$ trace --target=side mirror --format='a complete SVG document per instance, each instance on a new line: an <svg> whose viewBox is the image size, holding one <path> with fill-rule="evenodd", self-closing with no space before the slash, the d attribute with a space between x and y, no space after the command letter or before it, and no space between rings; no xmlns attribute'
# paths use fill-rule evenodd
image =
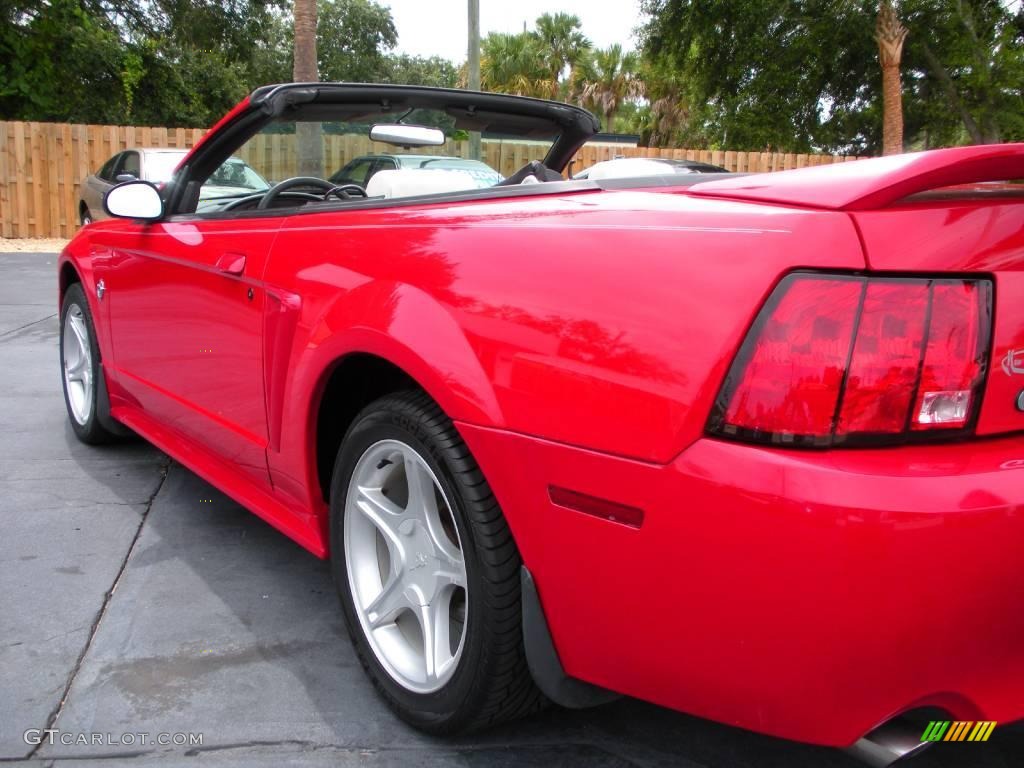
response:
<svg viewBox="0 0 1024 768"><path fill-rule="evenodd" d="M159 192L155 185L149 182L135 180L119 184L108 191L104 199L104 207L107 213L113 217L150 221L155 221L163 217L164 205Z"/></svg>

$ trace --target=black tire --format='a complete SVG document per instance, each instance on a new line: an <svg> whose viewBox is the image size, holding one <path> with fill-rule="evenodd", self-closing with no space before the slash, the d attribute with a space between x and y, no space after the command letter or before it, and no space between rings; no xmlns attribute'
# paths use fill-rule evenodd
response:
<svg viewBox="0 0 1024 768"><path fill-rule="evenodd" d="M77 438L82 442L88 444L103 444L115 440L118 436L104 426L103 422L109 420L109 404L107 400L99 349L96 340L95 328L89 306L80 283L73 283L66 290L61 309L59 341L62 388L69 420ZM79 307L84 320L91 352L90 357L90 368L93 384L91 388L91 405L88 416L84 423L79 422L73 411L64 372L65 364L65 351L64 339L66 328L66 317L73 307Z"/></svg>
<svg viewBox="0 0 1024 768"><path fill-rule="evenodd" d="M88 225L92 223L93 218L89 209L83 206L80 211L80 225L83 227Z"/></svg>
<svg viewBox="0 0 1024 768"><path fill-rule="evenodd" d="M338 452L332 476L330 529L333 574L340 596L348 630L360 661L383 698L404 722L433 735L447 735L475 730L529 714L543 706L545 700L530 676L523 646L520 577L521 558L494 495L451 421L427 395L416 390L387 396L369 405L356 417ZM428 462L453 510L467 569L468 609L464 651L453 675L441 689L427 694L413 692L396 682L378 661L366 638L356 612L347 574L344 540L345 501L350 479L359 459L370 446L387 439L398 440L413 448Z"/></svg>

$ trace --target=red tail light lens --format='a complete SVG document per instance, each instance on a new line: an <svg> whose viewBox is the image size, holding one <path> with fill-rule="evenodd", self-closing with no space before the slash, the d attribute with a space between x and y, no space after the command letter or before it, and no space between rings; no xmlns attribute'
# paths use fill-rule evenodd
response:
<svg viewBox="0 0 1024 768"><path fill-rule="evenodd" d="M977 413L988 350L991 323L991 283L987 280L870 277L793 273L780 283L758 316L726 378L709 421L710 433L758 442L820 446L893 442L966 433Z"/></svg>

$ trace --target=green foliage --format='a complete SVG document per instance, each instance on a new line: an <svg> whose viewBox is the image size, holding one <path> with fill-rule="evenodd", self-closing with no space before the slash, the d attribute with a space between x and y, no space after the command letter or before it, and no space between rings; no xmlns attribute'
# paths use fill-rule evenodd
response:
<svg viewBox="0 0 1024 768"><path fill-rule="evenodd" d="M369 0L335 0L328 2L321 0L318 5L317 44L319 62L318 66L321 79L327 81L371 82L375 80L383 69L386 50L393 48L397 42L397 34L389 10Z"/></svg>
<svg viewBox="0 0 1024 768"><path fill-rule="evenodd" d="M881 140L881 74L873 29L879 5L873 0L645 0L643 8L651 17L642 32L643 53L649 68L648 93L653 105L667 98L678 123L658 140L748 150L771 148L792 151L819 149L876 154ZM932 146L968 140L1004 140L1021 135L1024 52L1024 15L1000 0L904 0L897 9L909 32L903 56L905 135L913 145Z"/></svg>
<svg viewBox="0 0 1024 768"><path fill-rule="evenodd" d="M152 0L143 4L130 0L0 0L0 119L208 127L247 93L263 84L292 80L292 25L290 0ZM320 0L318 34L321 80L400 82L453 86L458 78L455 66L443 60L388 54L398 41L390 11L371 0Z"/></svg>
<svg viewBox="0 0 1024 768"><path fill-rule="evenodd" d="M549 95L553 87L557 87L557 79L552 81L549 69L545 66L545 53L539 40L529 31L517 34L489 33L481 42L481 84L484 90L527 96L541 97Z"/></svg>
<svg viewBox="0 0 1024 768"><path fill-rule="evenodd" d="M74 0L51 0L51 2L3 2L0 7L0 115L28 120L60 120L68 116L82 122L106 122L124 113L130 102L130 91L122 85L120 72L132 70L126 50L113 26L105 19L91 16ZM103 99L93 98L91 94L103 94Z"/></svg>
<svg viewBox="0 0 1024 768"><path fill-rule="evenodd" d="M615 115L627 100L635 99L643 95L643 87L637 76L639 63L636 53L624 51L620 45L615 44L606 49L595 50L585 63L582 72L582 101L590 108L604 117L603 126L604 131L613 131Z"/></svg>
<svg viewBox="0 0 1024 768"><path fill-rule="evenodd" d="M386 57L375 81L385 83L432 86L454 88L458 86L459 72L458 68L448 60L438 56L422 57L399 54Z"/></svg>

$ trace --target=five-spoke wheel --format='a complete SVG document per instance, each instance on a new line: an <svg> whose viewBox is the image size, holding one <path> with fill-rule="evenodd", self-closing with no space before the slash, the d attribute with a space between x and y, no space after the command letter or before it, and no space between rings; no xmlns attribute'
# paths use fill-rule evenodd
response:
<svg viewBox="0 0 1024 768"><path fill-rule="evenodd" d="M69 410L72 417L79 425L86 425L91 415L94 402L94 386L91 344L83 310L78 304L71 304L64 315L62 334L63 368L65 391L67 395Z"/></svg>
<svg viewBox="0 0 1024 768"><path fill-rule="evenodd" d="M401 717L423 730L441 735L489 725L535 710L544 700L532 681L524 656L521 618L519 554L494 496L452 422L424 392L406 391L382 398L363 409L349 429L337 455L331 489L331 564L356 652L379 691Z"/></svg>
<svg viewBox="0 0 1024 768"><path fill-rule="evenodd" d="M346 503L345 542L349 583L363 630L376 657L393 678L409 690L426 693L437 690L452 676L462 652L465 636L467 598L466 568L451 507L428 464L410 445L394 440L384 440L369 447L360 459L350 481Z"/></svg>
<svg viewBox="0 0 1024 768"><path fill-rule="evenodd" d="M109 409L105 394L103 376L91 313L81 284L76 282L68 286L64 293L60 317L60 360L64 396L71 426L78 438L87 444L106 443L117 436L103 424L105 419L109 425Z"/></svg>

